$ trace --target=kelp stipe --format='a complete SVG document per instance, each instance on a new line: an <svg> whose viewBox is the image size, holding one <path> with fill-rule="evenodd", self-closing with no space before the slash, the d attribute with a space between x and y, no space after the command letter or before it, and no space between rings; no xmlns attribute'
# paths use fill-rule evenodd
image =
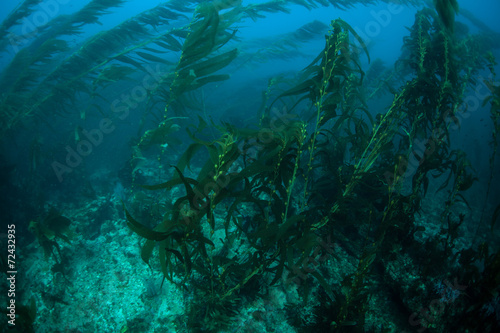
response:
<svg viewBox="0 0 500 333"><path fill-rule="evenodd" d="M235 23L247 19L257 20L272 12L287 13L292 2L309 9L328 4L346 8L365 1L273 1L245 6L233 1L207 2L171 0L91 38L71 52L55 37L34 55L21 51L15 62L27 66L14 79L16 94L1 97L18 104L3 103L7 122L13 126L28 117L48 111L71 112L79 94L100 100L107 97L101 90L115 86L144 74L148 65L157 63L161 71L144 96L137 118L142 118L133 142L132 174L145 172L133 179L134 187L125 211L128 228L141 237L141 256L146 265L163 273L164 282L178 285L184 291L186 315L176 321L189 331L235 330L229 321L258 298L265 298L265 307L276 311L246 313L261 324L275 325L273 314L285 310L290 316L288 323L301 331L362 331L391 328L414 329L408 321L426 305L422 299L431 299L451 281L459 290L449 294L459 300L429 322L420 317L418 329L474 328L472 317L485 318L480 327L485 331L493 327L491 315L482 310L493 307L498 288L498 253L487 244L465 249L463 233L470 225L466 195L478 182L465 153L452 144L461 117L464 97L477 81L477 73L485 66L494 68L494 59L481 53L486 47L474 36L458 32L454 36L431 7L418 12L404 42L404 53L393 72L375 59L366 75L359 58L365 59L366 47L355 30L342 20L333 20L323 48L292 84L286 75L268 79L256 124L243 128L226 119L218 124L206 110L205 93L227 78L234 69L277 56L292 56L296 47L285 48L286 43L298 43L312 31L296 30L301 36L283 35L277 41L282 48L259 49L256 56L235 45L239 36ZM98 102L77 110L76 119L85 120L90 114L109 115ZM444 198L438 214L428 214L423 209L436 190ZM497 87L491 82L492 97L484 102L491 107L497 145ZM51 72L36 72L33 60L44 66L57 54L67 54L66 60L51 66ZM50 252L56 250L54 233L34 224L31 229L44 236ZM383 108L377 99L382 92L392 94L392 100ZM167 151L181 148L179 137L190 142L178 156ZM26 79L26 74L33 70L42 86ZM277 304L275 292L287 297L288 305ZM494 228L500 209L496 209L487 228ZM92 22L104 7L82 18ZM35 40L41 43L58 29ZM58 22L80 22L74 16ZM426 230L433 217L434 230ZM373 73L383 69L385 73L377 77ZM377 311L392 307L398 311ZM151 150L157 159L147 157ZM461 296L466 286L467 297Z"/></svg>

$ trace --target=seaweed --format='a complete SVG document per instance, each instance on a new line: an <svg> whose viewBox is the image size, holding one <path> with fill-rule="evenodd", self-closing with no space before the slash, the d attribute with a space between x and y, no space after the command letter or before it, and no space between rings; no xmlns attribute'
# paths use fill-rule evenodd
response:
<svg viewBox="0 0 500 333"><path fill-rule="evenodd" d="M36 237L45 254L45 258L48 259L53 254L57 263L59 261L55 255L54 249L57 250L59 258L63 258L57 240L60 239L70 244L74 234L69 228L71 221L67 218L61 215L53 206L42 221L31 221L28 228Z"/></svg>
<svg viewBox="0 0 500 333"><path fill-rule="evenodd" d="M272 286L290 281L315 280L318 286L313 291L324 295L331 310L325 320L307 326L321 328L326 323L329 330L360 329L365 326L366 307L375 267L383 265L382 254L394 252L386 238L387 233L398 234L397 242L413 240L413 234L422 229L415 225L415 215L420 209L421 198L427 194L430 176L441 177L448 173L441 189L452 187L441 218L449 225L442 230L442 250L449 256L465 216L451 214L453 206L460 201L466 202L461 192L468 191L476 179L463 151L449 149L448 123L450 106L460 102L470 75L481 63L465 62L453 56L463 45L454 43L439 27L436 15L427 9L417 13L414 25L404 43L408 53L397 65L413 73L394 95L392 105L375 119L368 111L363 88L364 73L361 69L357 50L350 40L351 36L363 47L363 42L347 23L339 19L333 21L322 52L303 70L301 81L278 95L263 111L257 128L237 128L227 122L215 127L220 133L219 139L211 141L200 138L209 124L199 116L199 126L186 130L193 142L179 159L173 179L157 185L143 185L145 189L170 191L177 186L184 187L184 194L175 199L172 210L166 213L162 222L152 229L146 228L127 213L128 225L138 234L147 239L142 248L142 259L149 264L155 243L159 243L160 262L165 278L183 286L191 286L198 297L191 306L189 316L191 329L215 331L222 328L243 297L260 297L257 292L248 290L247 285ZM202 7L191 34L186 40L171 94L177 97L192 87L197 74L207 75L224 66L225 53L202 61L214 48L214 27L218 24L212 7ZM344 276L341 290L331 287L327 269L309 270L307 263L317 256L320 239L330 234L358 259L353 272ZM292 97L297 97L288 111L293 111L300 104L308 103L314 111L307 121L276 119L276 104L288 105ZM410 158L416 158L419 163L411 178L410 191L402 191ZM192 164L195 156L205 158L193 179L183 173L193 171ZM416 151L411 142L429 136L427 151ZM306 304L311 292L309 283L298 287ZM229 248L234 246L240 240L240 255L227 255ZM465 78L454 75L458 71L466 72ZM244 208L251 216L241 216Z"/></svg>
<svg viewBox="0 0 500 333"><path fill-rule="evenodd" d="M163 282L175 284L188 295L184 324L189 331L218 331L234 328L229 324L243 306L266 295L271 288L296 289L301 301L287 306L288 313L301 314L289 320L299 331L370 331L370 303L384 297L410 319L432 292L428 284L455 274L469 283L468 299L456 304L470 317L485 318L482 330L494 328L491 314L482 313L484 304L494 304L498 290L499 254L485 243L466 249L460 248L461 233L469 223L466 208L473 210L467 195L479 181L465 151L455 146L453 131L459 124L465 95L479 83L476 74L487 67L494 78L485 83L492 93L482 104L490 106L493 125L491 168L487 196L493 181L494 157L498 144L500 93L494 79L495 58L484 50L476 36L453 32L457 1L435 1L436 12L430 7L418 11L403 44L403 52L394 70L386 68L380 60L373 60L366 74L361 58L371 59L366 44L349 24L341 19L332 20L324 41L324 47L293 80L285 75L268 79L255 122L244 127L225 119L217 123L207 112L204 87L229 80L236 67L278 56L283 59L301 55L297 46L323 34L326 27L314 21L289 34L281 35L252 54L234 44L240 37L236 25L246 19L258 20L268 13L288 13L295 5L308 9L331 5L344 9L373 1L275 1L246 5L238 1L171 1L139 14L89 38L72 50L63 36L79 34L85 25L96 22L122 1L93 2L71 16L60 17L51 22L53 27L33 39L36 53L29 46L20 50L5 71L0 84L6 90L0 101L3 129L13 129L31 116L66 115L75 109L80 120L86 120L96 111L103 116L110 116L98 102L108 101L103 89L113 89L126 81L132 82L156 63L162 70L144 96L145 103L138 110L138 137L133 140L130 168L133 187L129 202L123 203L127 228L140 237L140 256L145 265L161 271ZM29 224L47 258L55 255L54 272L64 272L65 255L59 241L71 242L70 220L52 208L45 218ZM421 237L423 202L437 192L444 198L436 219L439 230L433 236ZM435 327L443 331L459 326L474 329L473 321L453 310L433 322L419 321L421 328ZM30 1L5 24L11 26L29 13ZM373 102L384 93L393 96L387 108ZM500 213L497 205L487 222L493 232ZM37 165L40 145L36 140L32 153L32 173ZM141 167L156 168L154 178L138 172ZM83 95L93 100L83 108L74 107ZM410 286L401 287L406 269ZM266 314L256 311L253 318L259 319ZM394 325L407 329L407 321ZM150 152L158 158L148 162ZM77 141L82 127L76 127Z"/></svg>
<svg viewBox="0 0 500 333"><path fill-rule="evenodd" d="M10 327L9 332L17 332L21 333L23 332L28 333L32 333L36 332L34 325L37 315L37 306L36 301L34 296L32 296L28 305L20 304L22 305L16 305L14 313L9 313L9 311L3 308L1 312L7 315ZM9 309L9 307L6 308ZM14 318L11 317L14 316Z"/></svg>
<svg viewBox="0 0 500 333"><path fill-rule="evenodd" d="M435 0L434 3L441 20L446 28L452 33L454 29L454 16L459 10L458 2L455 0Z"/></svg>

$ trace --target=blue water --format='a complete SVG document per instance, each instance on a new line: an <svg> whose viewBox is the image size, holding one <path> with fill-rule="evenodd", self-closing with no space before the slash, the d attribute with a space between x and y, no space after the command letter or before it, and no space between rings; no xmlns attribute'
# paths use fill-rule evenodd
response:
<svg viewBox="0 0 500 333"><path fill-rule="evenodd" d="M500 322L500 300L498 296L500 193L499 189L498 116L500 43L499 0L459 1L454 35L445 29L431 32L435 42L447 37L453 48L470 37L476 41L452 57L474 57L476 49L481 53L472 72L441 72L424 85L403 63L410 60L404 46L423 7L435 14L434 1L352 1L352 7L333 6L327 1L188 1L124 0L120 6L102 9L91 23L74 23L90 0L33 0L28 15L20 15L23 2L2 0L0 12L0 149L0 234L2 271L12 278L0 286L2 308L15 303L2 317L0 332L420 332L493 332ZM318 61L323 54L331 21L340 18L350 26L348 35L356 50L350 69L364 103L335 102L332 120L324 125L316 114L316 102L324 104L327 95L313 101L309 97L325 88L321 83L300 94L288 93L322 71ZM447 137L440 136L432 123L406 117L395 131L379 124L402 91L418 81L421 96L408 101L407 114L421 112L427 98L457 96L453 121L446 121ZM214 5L217 21L216 47L198 58L181 57L204 17L196 15L201 3ZM153 27L144 20L117 33L115 29L160 4L177 15ZM368 133L393 135L384 154L363 172L355 174L377 143ZM201 62L237 49L237 55L215 71L198 77ZM346 98L352 91L347 77L337 75L337 95ZM463 78L470 73L469 81L449 92L442 76ZM436 162L420 181L413 177L418 167L436 157ZM356 114L348 125L331 126L355 104ZM400 187L390 185L403 160L410 170L401 174ZM389 73L371 82L367 74L376 64L384 64L374 74ZM202 76L227 75L224 80L198 84ZM255 8L254 17L243 11L228 24L227 17L241 9ZM436 46L422 43L426 59L444 56L428 52ZM283 7L275 12L263 12L258 5L275 4ZM379 94L370 95L374 86L386 79ZM96 42L112 31L114 35L95 48ZM314 24L312 31L300 32L307 24ZM204 46L209 37L192 42ZM237 156L222 167L231 152ZM183 72L182 61L192 61ZM97 6L113 2L94 0ZM19 13L19 21L6 26ZM370 58L356 38L361 38ZM462 191L469 179L473 185ZM128 75L112 72L118 68Z"/></svg>

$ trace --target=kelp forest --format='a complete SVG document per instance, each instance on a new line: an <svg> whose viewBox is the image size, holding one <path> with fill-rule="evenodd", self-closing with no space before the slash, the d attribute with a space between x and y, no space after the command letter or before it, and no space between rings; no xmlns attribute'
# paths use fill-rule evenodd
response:
<svg viewBox="0 0 500 333"><path fill-rule="evenodd" d="M2 273L2 300L2 332L496 332L500 326L499 193L500 91L498 58L500 35L455 0L418 1L335 0L205 1L159 1L144 10L140 1L92 0L73 5L68 1L23 0L0 24L0 158ZM372 55L375 40L348 21L360 7L393 13L404 10L412 12L392 63ZM310 12L321 9L332 14L328 21L313 20L291 31L252 35L246 31L276 17L292 21L297 11ZM128 18L114 13L136 6Z"/></svg>

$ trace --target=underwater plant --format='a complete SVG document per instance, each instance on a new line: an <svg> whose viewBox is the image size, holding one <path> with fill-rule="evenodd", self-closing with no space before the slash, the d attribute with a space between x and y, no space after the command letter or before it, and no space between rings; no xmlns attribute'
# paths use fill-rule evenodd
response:
<svg viewBox="0 0 500 333"><path fill-rule="evenodd" d="M275 38L242 42L241 28L272 13L285 14L299 6L309 10L327 5L345 10L377 1L268 1L251 5L238 1L165 1L71 45L66 37L80 38L86 26L100 22L112 9L126 4L120 0L93 1L70 15L55 16L37 35L28 35L0 76L1 138L32 122L43 133L41 124L66 117L71 128L63 135L81 143L82 124L95 118L132 123L133 134L119 131L118 140L130 156L116 183L109 174L75 180L76 185L92 187L90 198L100 206L98 233L80 241L123 250L136 236L143 265L162 277L161 287L177 286L184 298L184 313L173 320L169 313L156 324L191 332L217 332L235 330L234 320L246 308L254 326L271 330L275 306L289 317L280 319L298 331L345 332L426 329L449 330L474 329L473 317L486 319L480 327L485 331L493 329L498 290L499 251L487 238L493 236L500 213L499 206L484 212L491 235L483 235L484 225L472 219L471 190L481 182L464 147L456 143L459 119L466 110L466 95L479 85L478 73L488 68L493 77L485 83L492 94L482 102L489 107L494 129L486 198L493 187L500 115L499 88L495 81L495 59L481 36L459 32L464 27L454 20L459 8L456 1L436 1L433 6L416 7L415 21L404 38L402 52L393 70L379 59L370 59L369 46L346 19L333 19L328 27L316 20ZM215 93L224 82L232 83L239 69L275 59L285 60L305 56L309 61L296 73L266 77L264 87L244 76L244 96L253 99L252 89L262 89L262 102L242 109L243 122L217 116L218 108L232 110L231 100ZM53 254L56 262L51 272L62 271L65 254L59 243L61 239L72 247L70 225L79 223L52 208L44 219L34 219L29 225L47 259ZM35 1L26 1L2 24L3 37L33 11ZM33 140L31 174L39 172L39 162L56 154L48 151L42 156L42 140ZM159 300L167 294L159 291L155 280L148 280L144 296ZM324 37L321 50L311 57L302 46ZM114 219L114 199L119 205L129 236ZM427 316L423 307L437 298L440 312ZM120 271L118 288L125 288L130 279ZM132 330L134 319L127 318L122 330ZM382 324L373 318L389 307ZM427 211L430 200L440 202L431 214ZM33 176L29 186L45 187ZM131 263L134 253L127 247L125 255ZM105 192L119 183L115 196ZM421 1L399 1L408 5L421 5ZM448 280L467 290L448 287ZM79 176L88 173L83 161ZM474 238L463 235L474 227ZM207 100L220 99L214 108ZM142 317L136 327L147 326ZM263 299L261 309L252 308ZM110 260L118 266L117 254ZM84 195L74 195L76 202Z"/></svg>
<svg viewBox="0 0 500 333"><path fill-rule="evenodd" d="M42 221L31 221L28 228L36 237L40 245L44 249L45 258L47 259L52 255L56 255L53 249L57 250L59 258L62 258L59 245L56 240L60 239L68 243L70 243L73 233L69 228L71 221L67 218L61 215L53 206ZM56 261L57 263L57 256Z"/></svg>
<svg viewBox="0 0 500 333"><path fill-rule="evenodd" d="M349 38L351 32L363 48L363 42L345 21L333 20L324 50L304 71L304 81L279 95L265 110L260 121L260 129L238 129L227 124L221 128L222 136L216 141L203 141L189 133L194 142L186 151L175 168L177 176L163 184L142 186L151 190L168 190L181 184L185 190L185 195L176 200L172 211L166 214L162 223L153 229L146 228L127 213L129 227L147 240L142 249L142 257L148 264L155 244L159 242L160 262L165 278L181 285L189 284L198 288L204 300L209 300L204 316L194 316L208 325L227 308L229 315L234 305L234 294L253 281L261 286L266 279L273 285L281 280L286 267L293 276L293 269L311 255L318 245L317 236L333 233L340 239L345 238L340 229L347 207L352 205L351 196L358 195L357 190L369 184L387 198L376 208L369 198L362 202L369 210L360 210L370 226L372 220L379 220L373 239L371 246L363 245L356 273L346 285L350 292L344 296L330 287L325 277L316 271L310 272L332 301L337 302L338 314L331 324L336 327L363 325L364 279L384 244L384 234L395 224L402 228L403 219L412 224L412 216L419 208L417 201L401 213L397 207L411 203L411 198L398 194L398 164L393 171L395 179L386 187L380 178L393 162L391 158L383 157L392 147L393 141L406 121L413 122L405 104L415 99L411 94L412 82L396 95L392 106L377 122L366 125L361 115L371 120L359 88L364 76ZM290 96L302 96L291 106L290 111L307 99L317 111L311 117L313 126L310 134L302 121L286 121L276 129L272 113L274 103ZM205 147L209 156L195 180L182 174L197 151ZM332 196L317 196L325 185L327 172L336 172L344 166L347 173L337 180L336 186L342 189ZM329 156L332 149L326 138L335 135L337 142L334 146L342 156L331 169L325 168L324 159ZM225 256L236 239L245 239L246 257ZM238 211L250 205L254 210L246 227ZM217 207L223 201L228 208L222 217L223 224L216 225ZM352 167L348 170L343 161L348 142L352 143L350 163ZM252 142L259 145L258 151L251 161L242 153L251 148ZM213 239L214 232L223 227L225 236L220 243ZM269 130L267 141L256 139L263 129ZM196 132L201 132L206 124L201 122ZM420 195L419 186L414 187L414 196ZM346 136L340 138L337 133L346 130ZM424 51L416 49L424 57ZM419 14L416 21L424 18Z"/></svg>

